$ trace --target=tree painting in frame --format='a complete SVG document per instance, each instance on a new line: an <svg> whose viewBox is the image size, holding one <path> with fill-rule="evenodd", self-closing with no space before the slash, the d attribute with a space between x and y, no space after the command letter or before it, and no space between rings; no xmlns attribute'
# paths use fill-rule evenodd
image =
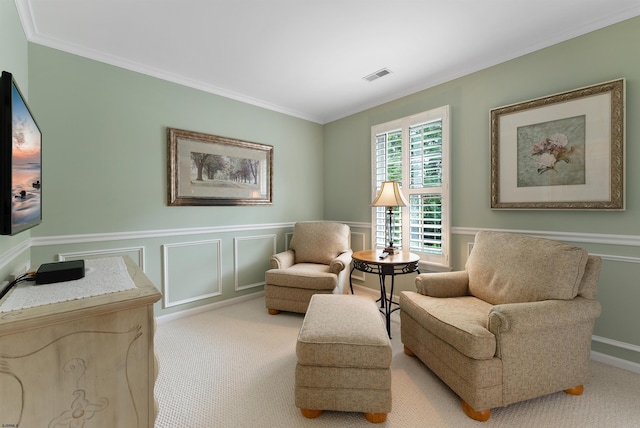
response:
<svg viewBox="0 0 640 428"><path fill-rule="evenodd" d="M491 110L491 209L560 209L625 210L625 205L625 155L624 123L625 109L625 79L612 81Z"/></svg>
<svg viewBox="0 0 640 428"><path fill-rule="evenodd" d="M272 166L273 146L224 137L171 128L167 129L168 146L168 172L169 206L202 205L264 205L272 203Z"/></svg>

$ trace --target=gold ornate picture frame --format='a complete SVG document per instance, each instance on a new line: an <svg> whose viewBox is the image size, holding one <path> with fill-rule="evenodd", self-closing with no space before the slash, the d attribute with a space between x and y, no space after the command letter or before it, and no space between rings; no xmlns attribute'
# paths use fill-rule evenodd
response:
<svg viewBox="0 0 640 428"><path fill-rule="evenodd" d="M544 209L625 210L625 79L619 79L591 86L502 107L491 109L491 209Z"/></svg>
<svg viewBox="0 0 640 428"><path fill-rule="evenodd" d="M273 146L172 128L167 128L168 150L168 205L173 206L206 205L265 205L272 204L272 180Z"/></svg>

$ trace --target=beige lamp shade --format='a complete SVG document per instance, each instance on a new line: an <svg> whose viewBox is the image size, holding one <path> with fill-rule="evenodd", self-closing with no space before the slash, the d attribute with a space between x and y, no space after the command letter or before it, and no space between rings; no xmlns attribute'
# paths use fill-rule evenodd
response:
<svg viewBox="0 0 640 428"><path fill-rule="evenodd" d="M398 206L403 207L408 204L406 200L402 194L399 187L399 183L395 181L384 181L382 185L378 194L374 200L371 204L371 206L380 207L378 206L391 207Z"/></svg>

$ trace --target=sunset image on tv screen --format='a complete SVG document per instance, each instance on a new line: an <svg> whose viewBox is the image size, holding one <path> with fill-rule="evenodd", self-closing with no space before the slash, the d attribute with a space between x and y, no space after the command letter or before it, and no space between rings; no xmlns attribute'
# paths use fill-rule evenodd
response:
<svg viewBox="0 0 640 428"><path fill-rule="evenodd" d="M21 97L16 87L12 85L12 128L13 132L12 141L12 229L17 229L34 223L40 220L41 216L41 147L41 134L28 109Z"/></svg>

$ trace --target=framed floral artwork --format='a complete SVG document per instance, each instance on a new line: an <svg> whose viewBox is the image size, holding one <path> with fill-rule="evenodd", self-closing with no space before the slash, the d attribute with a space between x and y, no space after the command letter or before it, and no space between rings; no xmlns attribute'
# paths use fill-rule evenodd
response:
<svg viewBox="0 0 640 428"><path fill-rule="evenodd" d="M198 205L272 205L272 180L273 146L224 137L171 128L167 128L168 152L168 205L173 206Z"/></svg>
<svg viewBox="0 0 640 428"><path fill-rule="evenodd" d="M625 79L616 80L498 108L491 109L491 209L554 209L625 210Z"/></svg>

